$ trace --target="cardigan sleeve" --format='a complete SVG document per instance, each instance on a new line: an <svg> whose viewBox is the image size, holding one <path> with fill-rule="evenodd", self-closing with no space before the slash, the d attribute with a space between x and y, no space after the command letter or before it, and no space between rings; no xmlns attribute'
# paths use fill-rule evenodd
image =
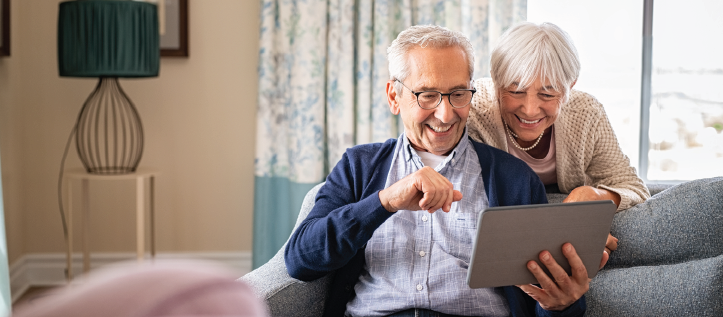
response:
<svg viewBox="0 0 723 317"><path fill-rule="evenodd" d="M623 153L610 123L602 107L599 113L598 121L594 122L592 136L593 147L592 156L588 164L585 172L592 182L591 186L611 191L620 195L621 201L617 211L625 210L648 199L650 194L647 188L641 179L637 176L635 168L631 166L629 158Z"/></svg>
<svg viewBox="0 0 723 317"><path fill-rule="evenodd" d="M315 204L307 217L298 227L290 238L285 251L285 263L290 277L305 281L317 279L346 265L367 242L377 228L393 214L387 211L381 204L377 190L362 197L362 187L366 187L360 167L351 163L347 151L328 177L325 184L321 187L317 195Z"/></svg>

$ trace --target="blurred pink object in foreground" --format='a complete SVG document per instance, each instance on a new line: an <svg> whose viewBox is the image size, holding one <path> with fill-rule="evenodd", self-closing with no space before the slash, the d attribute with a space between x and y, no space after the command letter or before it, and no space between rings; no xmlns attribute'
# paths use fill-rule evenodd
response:
<svg viewBox="0 0 723 317"><path fill-rule="evenodd" d="M239 281L235 281L236 277L217 265L198 261L170 261L166 260L142 265L131 263L107 266L85 276L83 284L66 286L53 291L46 296L19 306L12 315L16 317L70 317L99 316L110 317L193 316L248 316L259 317L268 316L267 310L263 303L255 297L249 286Z"/></svg>

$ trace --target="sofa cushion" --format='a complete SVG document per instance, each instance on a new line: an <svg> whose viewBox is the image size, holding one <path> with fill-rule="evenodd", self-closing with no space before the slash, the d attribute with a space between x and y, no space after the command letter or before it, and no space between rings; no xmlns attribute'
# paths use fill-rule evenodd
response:
<svg viewBox="0 0 723 317"><path fill-rule="evenodd" d="M645 202L615 215L611 229L613 236L619 238L618 249L612 254L604 269L637 266L671 264L713 257L723 254L723 176L690 181L676 185L649 185L652 197ZM568 195L552 193L547 195L549 203L559 203Z"/></svg>
<svg viewBox="0 0 723 317"><path fill-rule="evenodd" d="M716 177L691 181L674 186L655 195L645 202L615 215L611 230L612 234L619 238L618 249L612 253L605 269L627 267L671 264L714 257L723 254L723 177Z"/></svg>
<svg viewBox="0 0 723 317"><path fill-rule="evenodd" d="M723 316L723 302L721 296L723 292L723 255L716 257L669 265L630 267L632 268L607 269L599 272L590 284L590 289L586 296L588 307L585 317L611 316Z"/></svg>
<svg viewBox="0 0 723 317"><path fill-rule="evenodd" d="M615 215L611 230L613 235L619 238L618 249L612 253L607 264L592 281L587 296L588 310L585 316L723 316L723 215L723 177L718 177L691 181L674 186L655 195L645 202Z"/></svg>

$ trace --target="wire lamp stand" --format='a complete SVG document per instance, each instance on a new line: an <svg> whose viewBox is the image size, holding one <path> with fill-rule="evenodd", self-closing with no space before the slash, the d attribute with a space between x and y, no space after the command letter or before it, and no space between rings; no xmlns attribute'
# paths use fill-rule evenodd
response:
<svg viewBox="0 0 723 317"><path fill-rule="evenodd" d="M79 114L77 123L76 140L77 152L87 172L95 174L120 174L133 173L139 164L143 150L143 130L140 117L133 103L124 92L119 84L117 77L100 77L99 82L84 104Z"/></svg>

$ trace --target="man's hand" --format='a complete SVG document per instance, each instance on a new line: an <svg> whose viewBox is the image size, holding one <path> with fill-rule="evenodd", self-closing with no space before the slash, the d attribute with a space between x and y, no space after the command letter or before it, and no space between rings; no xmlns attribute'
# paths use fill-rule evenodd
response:
<svg viewBox="0 0 723 317"><path fill-rule="evenodd" d="M567 259L570 264L572 276L568 275L565 271L554 259L548 251L542 251L539 256L541 263L543 263L550 273L551 277L547 275L535 261L529 261L527 264L528 269L537 279L541 287L530 284L526 285L519 285L517 286L534 299L539 302L541 307L546 310L557 311L563 310L571 305L585 294L589 288L589 278L585 267L572 245L566 242L562 247L563 254Z"/></svg>
<svg viewBox="0 0 723 317"><path fill-rule="evenodd" d="M564 203L571 202L591 201L604 200L612 200L618 207L620 204L621 198L619 194L603 189L596 188L589 186L581 186L572 190L568 196L563 200Z"/></svg>
<svg viewBox="0 0 723 317"><path fill-rule="evenodd" d="M445 212L449 212L451 208L451 204L462 199L462 193L453 189L453 184L443 176L430 167L423 167L423 168L409 175L387 188L379 192L379 198L385 209L391 212L395 212L399 210L427 210L431 213L441 208Z"/></svg>

